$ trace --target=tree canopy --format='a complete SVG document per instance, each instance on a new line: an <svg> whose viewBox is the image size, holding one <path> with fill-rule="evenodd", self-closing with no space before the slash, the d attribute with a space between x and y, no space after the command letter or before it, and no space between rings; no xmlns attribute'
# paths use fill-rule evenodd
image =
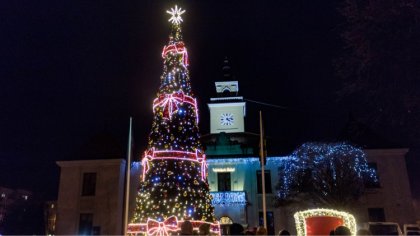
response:
<svg viewBox="0 0 420 236"><path fill-rule="evenodd" d="M345 0L343 6L339 9L345 21L341 26L341 34L344 46L342 52L335 62L336 73L343 83L342 89L338 93L342 101L346 101L354 105L352 111L367 124L384 132L391 132L388 136L397 135L407 143L413 143L420 138L419 126L420 128L420 94L418 90L420 86L420 31L420 7L418 1L412 0L378 0Z"/></svg>
<svg viewBox="0 0 420 236"><path fill-rule="evenodd" d="M295 150L293 154L280 164L279 169L279 180L276 189L276 199L278 206L292 202L307 201L320 205L328 207L345 207L359 199L364 194L366 184L377 183L376 171L368 167L366 156L362 149L353 146L345 143L306 143Z"/></svg>

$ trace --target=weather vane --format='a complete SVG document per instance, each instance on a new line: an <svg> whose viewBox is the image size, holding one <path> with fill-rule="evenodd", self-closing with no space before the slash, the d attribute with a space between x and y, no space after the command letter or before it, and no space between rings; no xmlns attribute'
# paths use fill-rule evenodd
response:
<svg viewBox="0 0 420 236"><path fill-rule="evenodd" d="M181 10L183 9L177 7L177 5L175 5L175 8L171 8L170 12L169 10L165 11L172 16L171 17L168 21L176 25L178 25L183 21L181 17L182 14L185 13L185 10Z"/></svg>

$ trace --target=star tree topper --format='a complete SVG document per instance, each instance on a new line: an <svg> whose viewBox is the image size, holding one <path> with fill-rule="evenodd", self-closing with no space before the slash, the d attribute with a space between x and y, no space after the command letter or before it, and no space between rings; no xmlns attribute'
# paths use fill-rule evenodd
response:
<svg viewBox="0 0 420 236"><path fill-rule="evenodd" d="M168 21L176 25L178 25L183 21L181 17L182 14L185 13L185 10L181 10L183 9L177 7L177 5L175 5L175 8L171 8L170 12L169 10L165 11L172 16L171 17Z"/></svg>

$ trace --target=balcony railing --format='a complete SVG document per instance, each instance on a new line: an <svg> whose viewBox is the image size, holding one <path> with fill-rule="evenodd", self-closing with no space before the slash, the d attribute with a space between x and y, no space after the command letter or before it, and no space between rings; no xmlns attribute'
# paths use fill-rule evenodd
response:
<svg viewBox="0 0 420 236"><path fill-rule="evenodd" d="M215 206L230 206L234 205L238 206L244 206L247 204L246 197L246 192L244 191L227 191L225 192L209 192L212 196L212 204Z"/></svg>

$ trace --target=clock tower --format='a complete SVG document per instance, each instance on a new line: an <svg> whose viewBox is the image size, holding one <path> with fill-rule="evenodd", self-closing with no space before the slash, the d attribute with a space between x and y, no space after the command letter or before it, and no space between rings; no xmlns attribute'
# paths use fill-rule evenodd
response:
<svg viewBox="0 0 420 236"><path fill-rule="evenodd" d="M238 96L239 89L238 82L232 78L230 70L229 62L227 58L225 58L223 68L223 81L215 82L215 86L217 97L213 98L210 98L210 102L208 105L210 112L210 133L215 134L223 132L228 133L233 133L244 132L244 119L246 110L245 107L245 103L242 96Z"/></svg>

